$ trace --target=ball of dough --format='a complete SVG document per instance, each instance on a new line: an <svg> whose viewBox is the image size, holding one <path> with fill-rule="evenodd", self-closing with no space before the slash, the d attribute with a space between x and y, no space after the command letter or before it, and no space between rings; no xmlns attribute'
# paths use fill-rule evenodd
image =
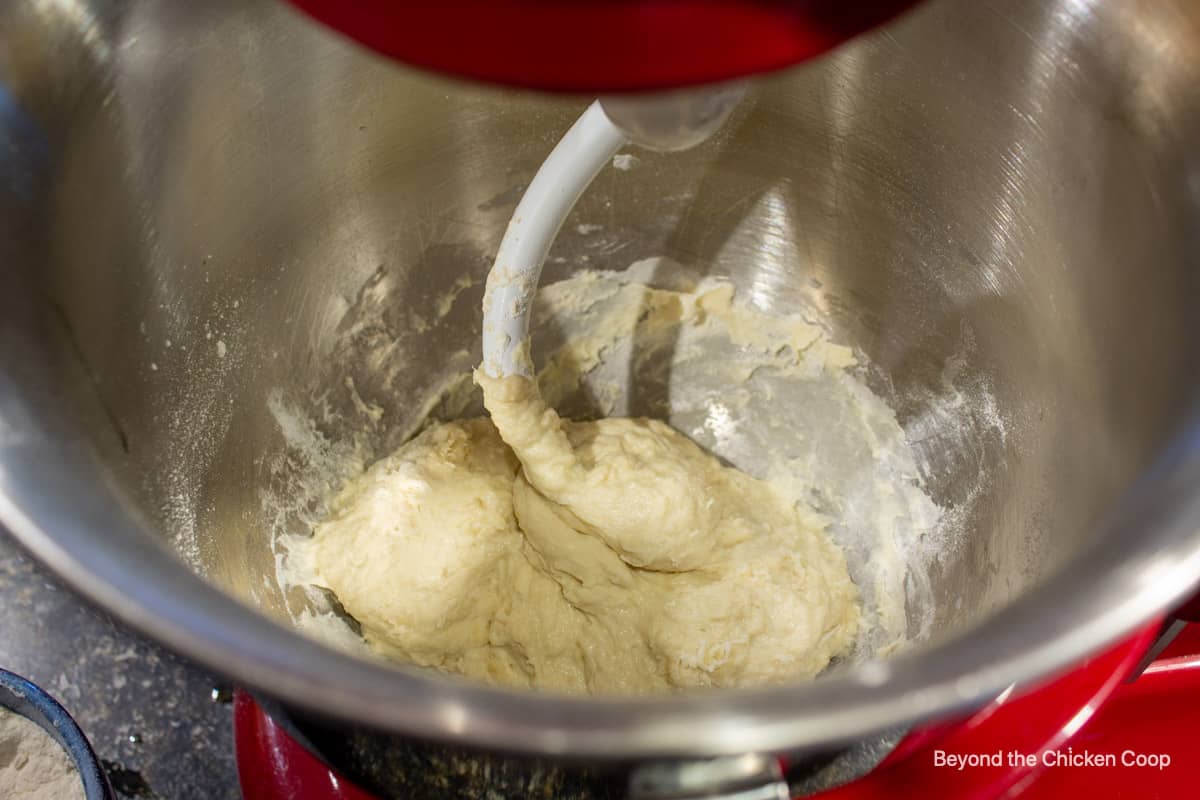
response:
<svg viewBox="0 0 1200 800"><path fill-rule="evenodd" d="M500 585L511 565L507 563L520 544L510 496L518 463L485 418L432 427L352 481L335 501L330 518L316 529L316 556L320 576L362 628L370 643L419 664L456 668L470 654L489 645L489 624L500 602Z"/></svg>
<svg viewBox="0 0 1200 800"><path fill-rule="evenodd" d="M814 519L783 502L769 485L728 467L662 422L635 418L566 423L544 405L531 380L480 378L493 420L475 419L433 426L351 483L337 500L330 518L315 531L320 577L357 620L374 648L399 659L502 684L573 692L638 693L696 687L736 687L812 677L852 644L859 621L857 594L842 554Z"/></svg>

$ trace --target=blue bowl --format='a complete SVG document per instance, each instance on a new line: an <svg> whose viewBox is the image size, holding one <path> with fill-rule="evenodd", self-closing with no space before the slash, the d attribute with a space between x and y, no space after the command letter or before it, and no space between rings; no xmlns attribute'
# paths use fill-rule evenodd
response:
<svg viewBox="0 0 1200 800"><path fill-rule="evenodd" d="M38 686L16 674L0 669L0 705L32 721L44 730L65 749L75 764L82 781L86 800L115 800L115 796L104 772L90 744L74 720L58 702Z"/></svg>

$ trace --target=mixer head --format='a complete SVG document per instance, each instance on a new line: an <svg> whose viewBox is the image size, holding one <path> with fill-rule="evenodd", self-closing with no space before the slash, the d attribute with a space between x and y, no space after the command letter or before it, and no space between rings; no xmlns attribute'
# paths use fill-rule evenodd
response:
<svg viewBox="0 0 1200 800"><path fill-rule="evenodd" d="M406 0L290 0L299 9L374 50L408 64L440 72L509 86L561 92L600 94L661 90L730 80L790 66L826 52L854 36L883 23L914 4L915 0L596 0L461 0L439 4Z"/></svg>
<svg viewBox="0 0 1200 800"><path fill-rule="evenodd" d="M291 0L301 10L372 49L405 63L454 75L523 88L616 95L603 100L606 115L635 144L657 150L682 150L696 145L716 131L731 114L744 90L740 84L726 82L805 61L888 19L914 4L915 0L863 0L847 3L830 0L708 0L583 0L575 3L550 0L471 0L436 4L388 0ZM718 84L681 92L679 88L705 84Z"/></svg>

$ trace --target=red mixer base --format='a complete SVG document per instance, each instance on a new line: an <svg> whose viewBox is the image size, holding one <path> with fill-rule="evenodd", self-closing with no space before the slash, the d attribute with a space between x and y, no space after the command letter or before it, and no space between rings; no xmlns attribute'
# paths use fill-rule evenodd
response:
<svg viewBox="0 0 1200 800"><path fill-rule="evenodd" d="M978 800L1003 797L1040 800L1077 796L1174 800L1193 797L1200 782L1200 737L1194 735L1200 701L1200 624L1191 624L1134 682L1124 682L1158 632L1155 625L1043 686L1017 696L1003 696L966 718L913 731L873 772L855 782L814 796L823 800L890 800L931 797ZM244 691L235 697L235 739L241 789L248 800L379 800L335 773L285 733Z"/></svg>

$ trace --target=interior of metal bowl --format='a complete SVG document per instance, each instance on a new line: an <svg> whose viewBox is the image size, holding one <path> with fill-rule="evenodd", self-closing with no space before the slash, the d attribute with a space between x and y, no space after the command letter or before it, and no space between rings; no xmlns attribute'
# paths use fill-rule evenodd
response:
<svg viewBox="0 0 1200 800"><path fill-rule="evenodd" d="M502 693L364 664L294 634L271 531L306 524L272 505L283 477L333 455L348 425L369 433L379 454L398 444L420 418L430 386L478 357L481 283L524 184L588 100L511 93L437 80L381 61L275 4L119 2L6 3L1 54L0 259L4 264L1 434L5 523L88 593L165 639L285 698L393 727L484 740L504 730L480 724L470 732L413 699L419 690L457 708L492 702L547 732L566 707L534 709ZM1120 499L1185 423L1194 385L1200 98L1200 18L1183 3L1029 2L989 4L935 2L823 61L756 82L746 104L717 138L685 154L638 153L634 169L602 172L555 244L546 279L660 256L731 281L765 311L810 313L866 358L866 378L907 431L932 499L958 517L962 535L930 564L932 631L893 671L845 671L832 695L789 688L786 725L764 725L760 740L705 733L708 751L842 737L949 707L1077 656L1150 615L1188 588L1200 545L1177 500L1159 503L1144 524L1106 525ZM618 750L647 746L647 738L618 739L618 711L581 701L596 738L522 741L537 750ZM287 397L328 450L295 450L272 405ZM660 749L689 749L697 740L678 719L657 732ZM812 725L853 695L857 711L822 731ZM411 322L449 296L446 313L418 332ZM742 709L738 696L707 702L712 713ZM382 410L365 422L353 412L360 402ZM370 677L347 687L330 670Z"/></svg>

